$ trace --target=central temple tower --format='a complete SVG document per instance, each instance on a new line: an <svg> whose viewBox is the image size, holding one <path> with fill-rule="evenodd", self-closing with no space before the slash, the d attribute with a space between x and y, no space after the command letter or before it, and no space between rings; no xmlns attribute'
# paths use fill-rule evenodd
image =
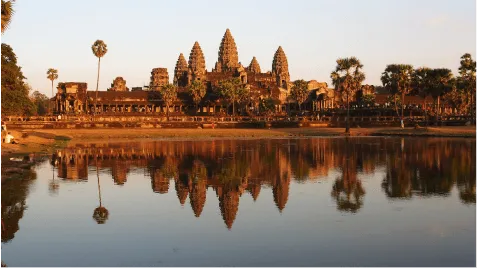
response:
<svg viewBox="0 0 477 268"><path fill-rule="evenodd" d="M218 60L215 65L215 67L213 71L218 72L228 72L235 71L239 67L238 54L237 47L233 37L229 29L227 28L220 45L218 55Z"/></svg>

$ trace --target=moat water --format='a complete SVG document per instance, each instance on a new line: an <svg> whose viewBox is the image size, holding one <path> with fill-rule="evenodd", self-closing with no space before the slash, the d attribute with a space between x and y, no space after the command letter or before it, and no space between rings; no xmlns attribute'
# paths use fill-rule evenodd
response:
<svg viewBox="0 0 477 268"><path fill-rule="evenodd" d="M58 151L34 167L30 176L22 180L9 181L2 185L2 260L7 266L476 266L476 191L476 146L475 139L362 137L356 138L267 139L239 140L163 141L76 144Z"/></svg>

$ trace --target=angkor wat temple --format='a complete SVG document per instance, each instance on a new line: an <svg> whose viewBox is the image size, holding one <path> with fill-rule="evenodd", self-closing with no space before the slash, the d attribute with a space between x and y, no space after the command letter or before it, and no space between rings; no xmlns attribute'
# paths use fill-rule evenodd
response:
<svg viewBox="0 0 477 268"><path fill-rule="evenodd" d="M250 90L250 94L260 98L267 98L271 97L274 101L276 112L283 112L291 101L288 98L291 86L287 57L283 49L280 45L273 56L272 71L263 72L257 59L254 57L246 68L240 63L236 44L229 29L227 29L222 39L218 53L218 59L212 71L207 71L204 55L198 42L194 43L187 62L183 54L179 55L174 72L173 82L178 88L178 100L169 108L169 112L183 114L193 111L194 114L198 113L203 115L214 114L225 111L229 108L214 92L214 88L222 81L234 78L238 78L242 84ZM96 113L106 114L115 113L129 114L140 113L166 113L166 106L160 94L161 87L169 83L169 75L166 68L154 68L151 72L150 85L146 88L134 87L130 90L126 86L126 81L121 77L117 77L107 91L98 91ZM86 114L94 111L96 92L88 89L87 84L79 82L58 83L58 90L54 100L56 113L67 114ZM328 88L328 84L310 80L307 86L318 107L334 107L334 91ZM205 96L199 104L197 112L187 87L194 81L200 81L206 86L207 92Z"/></svg>

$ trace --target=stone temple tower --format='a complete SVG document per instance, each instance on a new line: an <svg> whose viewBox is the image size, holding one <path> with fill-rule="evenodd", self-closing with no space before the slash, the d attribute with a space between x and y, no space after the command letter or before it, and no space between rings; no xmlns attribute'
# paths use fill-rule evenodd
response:
<svg viewBox="0 0 477 268"><path fill-rule="evenodd" d="M205 81L206 75L206 71L205 60L204 55L198 42L196 41L194 44L189 57L188 68L188 84L189 84L193 81Z"/></svg>
<svg viewBox="0 0 477 268"><path fill-rule="evenodd" d="M288 89L288 84L290 80L290 77L288 69L288 64L286 56L281 46L279 46L279 47L275 53L273 60L272 67L272 75L275 76L276 82L279 87L283 88Z"/></svg>
<svg viewBox="0 0 477 268"><path fill-rule="evenodd" d="M180 54L175 67L174 74L173 84L180 87L183 87L187 86L188 79L187 74L188 70L188 66L183 54L181 52Z"/></svg>
<svg viewBox="0 0 477 268"><path fill-rule="evenodd" d="M261 73L260 65L259 64L255 56L254 56L251 62L247 68L248 71L254 73Z"/></svg>
<svg viewBox="0 0 477 268"><path fill-rule="evenodd" d="M233 37L229 29L227 29L222 39L219 50L218 55L218 61L215 66L214 71L216 72L235 71L239 67L238 54L237 47Z"/></svg>
<svg viewBox="0 0 477 268"><path fill-rule="evenodd" d="M167 85L169 82L169 78L167 68L155 68L151 70L150 86L149 84L150 90L156 91L160 90L162 86Z"/></svg>

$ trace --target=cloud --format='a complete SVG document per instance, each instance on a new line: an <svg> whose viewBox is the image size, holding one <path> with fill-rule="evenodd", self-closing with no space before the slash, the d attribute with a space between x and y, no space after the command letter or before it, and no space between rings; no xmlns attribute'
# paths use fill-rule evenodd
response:
<svg viewBox="0 0 477 268"><path fill-rule="evenodd" d="M439 15L430 18L426 20L426 25L432 27L440 26L441 25L449 21L449 17L446 15Z"/></svg>

